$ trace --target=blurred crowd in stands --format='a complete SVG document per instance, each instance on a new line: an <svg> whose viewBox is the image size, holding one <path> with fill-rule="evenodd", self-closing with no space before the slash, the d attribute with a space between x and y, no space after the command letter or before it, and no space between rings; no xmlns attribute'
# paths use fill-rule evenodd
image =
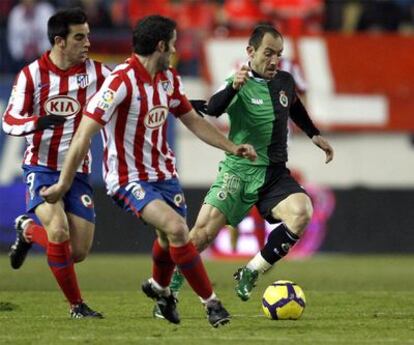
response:
<svg viewBox="0 0 414 345"><path fill-rule="evenodd" d="M122 47L129 49L129 31L136 21L143 16L156 13L174 18L178 22L179 38L177 43L178 53L178 69L182 75L198 75L203 41L209 37L224 37L248 34L257 22L272 22L284 35L293 36L308 34L315 34L325 31L333 31L350 33L359 31L380 32L398 32L402 34L414 34L414 0L273 0L94 0L0 0L0 72L15 73L25 64L37 58L49 45L46 35L46 20L58 8L73 6L81 6L88 14L92 35L93 48L110 55L114 46L113 42L117 42L117 51L112 53L123 53ZM100 43L95 47L94 37Z"/></svg>

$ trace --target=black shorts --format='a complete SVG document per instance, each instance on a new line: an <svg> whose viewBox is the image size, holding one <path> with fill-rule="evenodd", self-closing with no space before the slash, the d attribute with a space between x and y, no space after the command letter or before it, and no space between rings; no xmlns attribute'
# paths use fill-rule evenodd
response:
<svg viewBox="0 0 414 345"><path fill-rule="evenodd" d="M291 194L298 193L307 193L303 187L292 177L289 170L284 163L282 164L276 164L268 167L264 184L259 191L259 200L256 205L262 217L270 223L277 223L282 221L274 218L271 213L272 209Z"/></svg>

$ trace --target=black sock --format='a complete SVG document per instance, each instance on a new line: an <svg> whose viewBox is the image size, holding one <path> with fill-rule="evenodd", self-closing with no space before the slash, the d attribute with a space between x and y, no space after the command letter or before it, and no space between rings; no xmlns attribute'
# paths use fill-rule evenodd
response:
<svg viewBox="0 0 414 345"><path fill-rule="evenodd" d="M290 249L299 239L299 237L293 233L283 223L273 230L270 234L264 247L261 251L261 255L266 261L272 265L283 257L288 253Z"/></svg>

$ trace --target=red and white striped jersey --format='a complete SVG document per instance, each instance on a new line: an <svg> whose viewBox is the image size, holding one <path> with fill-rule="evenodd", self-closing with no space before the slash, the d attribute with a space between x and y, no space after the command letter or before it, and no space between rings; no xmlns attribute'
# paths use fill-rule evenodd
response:
<svg viewBox="0 0 414 345"><path fill-rule="evenodd" d="M102 64L89 59L65 71L61 70L49 59L49 52L47 52L38 59L21 70L16 79L9 102L3 117L3 129L7 134L26 137L27 145L23 161L24 165L41 166L60 171L73 136L81 120L82 112L87 100L96 92L102 84L106 76L110 75L110 70ZM50 114L65 116L66 120L62 126L35 132L37 120L41 117ZM90 173L91 156L89 151L82 164L77 171L86 173Z"/></svg>
<svg viewBox="0 0 414 345"><path fill-rule="evenodd" d="M108 192L111 196L120 187L137 180L151 182L170 179L177 176L174 154L167 142L167 118L170 113L177 117L189 112L192 107L184 93L180 78L174 69L170 69L157 73L153 80L135 54L123 64L119 65L105 81L102 87L91 99L87 104L85 114L104 126L102 133L104 145L104 163L103 170Z"/></svg>

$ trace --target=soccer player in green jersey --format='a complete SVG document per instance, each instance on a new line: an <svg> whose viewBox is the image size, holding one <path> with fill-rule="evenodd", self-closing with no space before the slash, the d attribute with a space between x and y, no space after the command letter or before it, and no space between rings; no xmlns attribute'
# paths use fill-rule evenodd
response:
<svg viewBox="0 0 414 345"><path fill-rule="evenodd" d="M211 97L206 110L207 115L219 116L223 113L228 112L230 123L229 139L237 144L248 143L253 145L258 155L256 161L249 161L230 154L220 163L218 175L205 198L194 227L190 233L191 239L200 252L209 246L223 227L228 224L236 226L255 204L263 217L271 223L282 223L271 232L266 244L257 255L235 273L237 295L244 301L248 300L260 273L264 273L288 253L289 249L298 241L311 218L313 210L311 201L306 192L291 175L286 165L288 157L287 152L288 122L289 117L309 136L314 144L325 152L327 164L333 159L334 151L330 144L313 124L305 108L296 93L292 74L276 69L283 50L283 36L270 25L262 25L255 28L250 37L247 49L249 62L227 80L225 86ZM171 288L177 290L181 279L176 273Z"/></svg>

